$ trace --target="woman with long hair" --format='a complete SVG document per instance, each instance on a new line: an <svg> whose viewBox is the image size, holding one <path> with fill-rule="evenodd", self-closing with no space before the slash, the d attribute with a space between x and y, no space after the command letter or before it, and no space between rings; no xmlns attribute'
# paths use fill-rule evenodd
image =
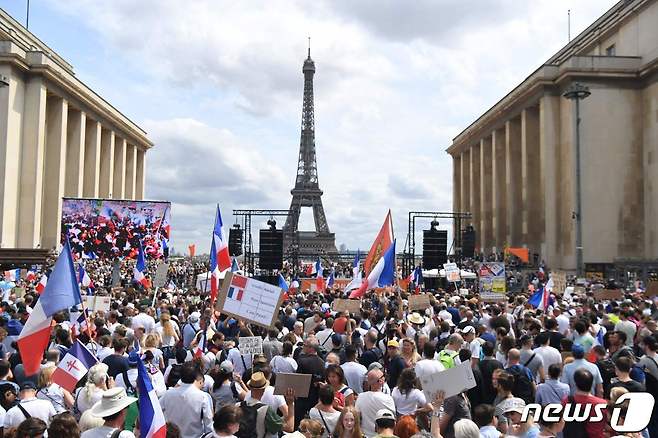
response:
<svg viewBox="0 0 658 438"><path fill-rule="evenodd" d="M421 356L419 354L416 349L416 344L413 338L403 338L402 343L401 356L405 361L406 366L413 368L418 361L421 360Z"/></svg>
<svg viewBox="0 0 658 438"><path fill-rule="evenodd" d="M180 339L179 329L177 324L171 320L171 315L167 312L163 312L160 317L159 326L155 327L160 336L162 341L162 349L165 360L173 358L173 349Z"/></svg>
<svg viewBox="0 0 658 438"><path fill-rule="evenodd" d="M48 427L48 438L80 438L81 430L77 422L72 414L68 412L64 412L58 414L53 417Z"/></svg>
<svg viewBox="0 0 658 438"><path fill-rule="evenodd" d="M114 386L114 381L108 374L108 366L103 363L98 363L90 368L87 377L87 381L84 387L78 388L76 391L73 404L73 411L77 411L81 414L92 407L95 403L101 400L103 392Z"/></svg>
<svg viewBox="0 0 658 438"><path fill-rule="evenodd" d="M149 351L153 354L153 358L152 363L158 367L163 373L165 369L165 363L164 356L163 352L159 348L161 342L159 334L155 333L151 333L146 335L143 342L144 352Z"/></svg>
<svg viewBox="0 0 658 438"><path fill-rule="evenodd" d="M56 412L60 413L68 411L73 405L74 399L70 392L60 386L52 381L52 376L56 368L54 365L52 366L45 367L40 370L38 382L37 398L48 401L52 404Z"/></svg>
<svg viewBox="0 0 658 438"><path fill-rule="evenodd" d="M333 433L333 438L362 438L365 436L361 430L361 417L359 412L354 406L346 406L341 413L335 430Z"/></svg>
<svg viewBox="0 0 658 438"><path fill-rule="evenodd" d="M346 406L353 406L356 398L353 390L348 385L343 370L340 365L332 364L327 366L325 373L325 381L330 385L334 392L334 401L333 405L336 410L341 411Z"/></svg>
<svg viewBox="0 0 658 438"><path fill-rule="evenodd" d="M425 395L419 388L414 368L406 368L401 373L396 386L392 391L391 395L394 400L398 417L411 416L415 418L418 414L431 412L432 408L431 404L427 402Z"/></svg>

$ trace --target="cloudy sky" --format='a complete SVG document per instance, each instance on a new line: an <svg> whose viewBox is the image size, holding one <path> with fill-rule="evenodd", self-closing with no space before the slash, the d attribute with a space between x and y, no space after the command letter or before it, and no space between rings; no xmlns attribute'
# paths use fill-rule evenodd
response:
<svg viewBox="0 0 658 438"><path fill-rule="evenodd" d="M173 201L173 246L182 251L190 242L207 251L215 204L220 202L225 222L232 222L232 208L288 208L297 164L303 81L301 70L307 47L307 35L312 37L312 57L316 64L315 87L316 146L324 207L337 244L345 243L351 249L368 248L389 207L393 211L396 236L405 241L408 210L450 211L452 203L452 164L445 150L452 138L513 88L567 42L567 9L571 9L572 36L578 33L617 2L610 0L359 0L269 1L169 0L31 0L30 30L75 66L76 75L143 128L156 145L147 156L147 198ZM0 0L0 5L22 23L25 19L25 0ZM313 223L310 210L301 217L306 229Z"/></svg>

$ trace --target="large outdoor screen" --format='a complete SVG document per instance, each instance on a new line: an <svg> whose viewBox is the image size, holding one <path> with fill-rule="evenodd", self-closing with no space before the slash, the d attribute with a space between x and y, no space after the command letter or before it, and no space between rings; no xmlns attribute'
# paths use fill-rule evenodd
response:
<svg viewBox="0 0 658 438"><path fill-rule="evenodd" d="M162 258L168 251L168 244L170 236L170 218L171 206L169 202L94 199L64 198L62 209L62 237L68 235L75 258L92 258L136 257L140 241L149 258Z"/></svg>

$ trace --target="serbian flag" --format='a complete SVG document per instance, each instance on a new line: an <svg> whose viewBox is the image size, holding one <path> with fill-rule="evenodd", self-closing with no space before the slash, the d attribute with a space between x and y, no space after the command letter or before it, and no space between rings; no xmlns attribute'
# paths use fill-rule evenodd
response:
<svg viewBox="0 0 658 438"><path fill-rule="evenodd" d="M77 340L59 363L52 375L52 381L71 393L74 391L77 384L87 373L92 366L99 362L94 356L80 341Z"/></svg>
<svg viewBox="0 0 658 438"><path fill-rule="evenodd" d="M350 299L360 298L370 289L377 287L382 287L394 284L396 271L395 254L395 239L386 251L382 257L380 257L377 263L359 289L352 291L349 297Z"/></svg>
<svg viewBox="0 0 658 438"><path fill-rule="evenodd" d="M52 317L57 312L79 305L82 301L69 244L68 238L55 264L44 291L39 298L18 339L19 349L26 376L33 375L39 372L41 360L50 340Z"/></svg>
<svg viewBox="0 0 658 438"><path fill-rule="evenodd" d="M359 265L360 261L360 253L361 252L357 251L353 263L353 277L349 284L345 287L345 292L348 292L352 290L357 289L361 286L362 282L362 278Z"/></svg>
<svg viewBox="0 0 658 438"><path fill-rule="evenodd" d="M159 401L147 370L140 358L138 366L138 374L137 381L139 413L140 429L140 438L166 438L166 421L161 408Z"/></svg>
<svg viewBox="0 0 658 438"><path fill-rule="evenodd" d="M211 291L210 296L211 302L213 305L218 293L219 278L220 272L217 259L218 255L216 249L215 239L213 238L211 242L210 255L210 260L209 267L211 274L210 283L211 287Z"/></svg>
<svg viewBox="0 0 658 438"><path fill-rule="evenodd" d="M213 240L215 244L215 248L218 268L220 272L230 269L231 265L231 260L228 248L228 241L223 229L223 225L219 205L217 205L216 215L213 233Z"/></svg>
<svg viewBox="0 0 658 438"><path fill-rule="evenodd" d="M39 295L41 295L45 289L48 281L48 276L44 273L41 278L39 282L35 287L36 290Z"/></svg>
<svg viewBox="0 0 658 438"><path fill-rule="evenodd" d="M139 251L137 257L136 264L133 271L134 275L133 278L133 282L142 284L145 288L149 286L149 282L145 275L146 271L146 262L144 252L142 245L140 240L139 247Z"/></svg>
<svg viewBox="0 0 658 438"><path fill-rule="evenodd" d="M369 275L371 271L392 243L394 238L391 215L391 211L389 209L385 220L377 236L372 245L364 263L364 270L366 275Z"/></svg>
<svg viewBox="0 0 658 438"><path fill-rule="evenodd" d="M93 295L94 291L94 286L93 282L88 274L82 265L80 265L79 270L79 282L82 286L87 288L88 292L88 294Z"/></svg>

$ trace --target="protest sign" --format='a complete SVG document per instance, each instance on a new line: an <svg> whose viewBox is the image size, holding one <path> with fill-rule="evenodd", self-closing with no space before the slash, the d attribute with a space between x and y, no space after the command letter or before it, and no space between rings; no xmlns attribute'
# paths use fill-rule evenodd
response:
<svg viewBox="0 0 658 438"><path fill-rule="evenodd" d="M427 400L434 400L438 391L444 391L446 399L472 388L476 386L476 382L469 362L467 362L437 373L421 376L420 382Z"/></svg>
<svg viewBox="0 0 658 438"><path fill-rule="evenodd" d="M602 300L616 300L623 299L624 295L623 290L619 289L599 289L594 291L594 295L595 299Z"/></svg>
<svg viewBox="0 0 658 438"><path fill-rule="evenodd" d="M430 307L430 302L429 295L425 294L421 294L419 295L410 295L408 298L408 307L410 311L417 310L424 310Z"/></svg>
<svg viewBox="0 0 658 438"><path fill-rule="evenodd" d="M648 281L646 289L644 295L648 297L658 296L658 281Z"/></svg>
<svg viewBox="0 0 658 438"><path fill-rule="evenodd" d="M560 295L564 294L564 292L567 286L567 277L566 272L562 271L551 271L551 278L553 281L553 293Z"/></svg>
<svg viewBox="0 0 658 438"><path fill-rule="evenodd" d="M445 272L446 280L449 282L456 282L461 280L460 271L460 270L456 263L445 263L443 265Z"/></svg>
<svg viewBox="0 0 658 438"><path fill-rule="evenodd" d="M575 286L573 289L574 294L580 296L586 295L586 288L582 286Z"/></svg>
<svg viewBox="0 0 658 438"><path fill-rule="evenodd" d="M336 299L333 303L333 311L339 311L348 312L352 314L357 314L360 312L360 308L361 304L360 300L348 299Z"/></svg>
<svg viewBox="0 0 658 438"><path fill-rule="evenodd" d="M223 281L221 290L215 308L225 314L268 328L274 326L283 298L282 288L260 281L233 273L227 273Z"/></svg>
<svg viewBox="0 0 658 438"><path fill-rule="evenodd" d="M296 397L300 397L304 398L308 396L311 383L311 374L281 373L276 373L276 381L274 391L274 395L285 395L286 390L289 388L293 389Z"/></svg>
<svg viewBox="0 0 658 438"><path fill-rule="evenodd" d="M165 287L167 280L167 275L169 267L169 263L159 263L157 267L153 284L156 287Z"/></svg>
<svg viewBox="0 0 658 438"><path fill-rule="evenodd" d="M505 265L501 262L484 262L480 264L479 275L479 280L480 296L483 301L497 301L506 299L506 288Z"/></svg>
<svg viewBox="0 0 658 438"><path fill-rule="evenodd" d="M238 347L241 354L262 354L262 338L259 336L254 336L250 337L238 337Z"/></svg>
<svg viewBox="0 0 658 438"><path fill-rule="evenodd" d="M19 287L14 287L13 290L14 295L15 293L16 298L22 298L25 294L25 288Z"/></svg>
<svg viewBox="0 0 658 438"><path fill-rule="evenodd" d="M85 304L86 308L91 312L96 312L100 311L105 312L109 312L111 303L111 297L107 296L89 295L83 297Z"/></svg>

